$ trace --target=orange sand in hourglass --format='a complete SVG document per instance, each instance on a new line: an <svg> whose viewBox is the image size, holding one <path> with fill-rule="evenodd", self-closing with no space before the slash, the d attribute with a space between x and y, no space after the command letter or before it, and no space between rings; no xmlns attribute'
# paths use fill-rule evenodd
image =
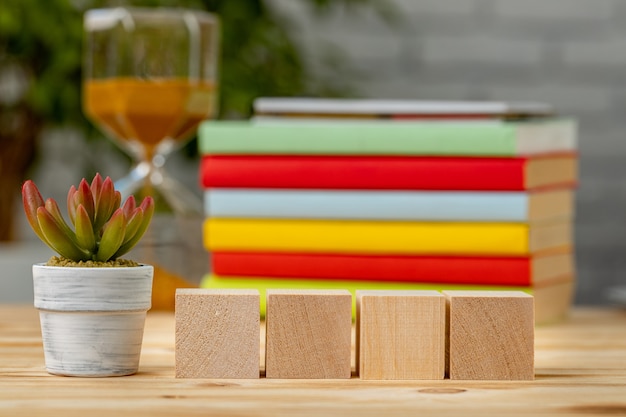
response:
<svg viewBox="0 0 626 417"><path fill-rule="evenodd" d="M85 81L84 101L87 115L101 127L111 132L122 141L138 141L146 148L146 155L150 156L154 147L166 137L178 141L189 137L201 121L213 115L215 103L216 89L214 83L200 82L192 82L187 79L153 79L121 78L94 79Z"/></svg>

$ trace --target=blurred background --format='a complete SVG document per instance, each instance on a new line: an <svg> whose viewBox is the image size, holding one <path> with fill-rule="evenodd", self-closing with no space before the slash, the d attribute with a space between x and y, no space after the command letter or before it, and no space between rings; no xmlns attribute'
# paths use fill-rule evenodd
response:
<svg viewBox="0 0 626 417"><path fill-rule="evenodd" d="M85 119L81 109L82 14L89 8L123 5L189 7L217 12L222 21L222 47L220 71L220 119L242 119L250 116L252 99L261 96L307 96L467 100L544 101L554 105L560 114L577 118L580 126L581 180L577 195L576 252L578 275L576 304L608 304L612 287L626 284L622 270L626 265L625 249L626 173L626 2L615 0L452 0L204 0L175 1L1 0L0 5L0 243L0 302L32 300L31 282L12 279L15 273L30 276L30 264L48 257L24 258L21 246L37 239L24 220L19 202L19 187L25 178L34 178L44 195L64 200L68 186L98 171L116 180L128 171L130 160ZM167 170L198 192L196 141L192 141L168 160ZM37 240L33 247L47 255L47 248Z"/></svg>

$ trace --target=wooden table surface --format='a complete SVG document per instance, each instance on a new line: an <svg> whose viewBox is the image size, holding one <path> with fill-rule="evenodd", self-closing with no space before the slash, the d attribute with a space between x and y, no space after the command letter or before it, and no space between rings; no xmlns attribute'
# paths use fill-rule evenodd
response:
<svg viewBox="0 0 626 417"><path fill-rule="evenodd" d="M539 327L536 332L536 380L522 382L430 381L362 381L355 377L350 380L280 380L263 378L256 380L198 380L174 378L174 321L172 313L151 312L147 320L139 374L128 377L94 379L51 376L45 372L37 312L33 307L0 305L0 416L85 416L108 415L157 416L268 416L317 415L364 416L421 415L436 414L440 416L493 415L501 416L522 415L626 415L626 310L580 309L573 311L568 321L555 325Z"/></svg>

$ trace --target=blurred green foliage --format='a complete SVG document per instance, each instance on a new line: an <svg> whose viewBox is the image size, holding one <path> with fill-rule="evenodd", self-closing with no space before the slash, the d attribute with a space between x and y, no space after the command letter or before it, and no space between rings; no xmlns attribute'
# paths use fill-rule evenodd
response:
<svg viewBox="0 0 626 417"><path fill-rule="evenodd" d="M89 8L118 6L122 5L143 6L185 7L212 11L219 15L222 23L220 91L222 117L246 117L250 113L252 100L259 96L331 95L340 96L352 93L341 86L320 83L310 78L297 45L291 37L292 23L276 14L261 0L136 0L132 1L78 0L1 0L0 5L0 65L18 65L27 75L29 86L25 99L29 106L47 121L54 123L75 123L85 126L87 122L82 115L80 97L82 38L82 14ZM324 13L335 7L372 7L384 18L390 15L382 0L304 0L314 12Z"/></svg>
<svg viewBox="0 0 626 417"><path fill-rule="evenodd" d="M276 13L262 0L0 0L0 241L11 239L13 202L19 193L19 186L37 154L37 139L45 127L62 125L76 127L88 139L103 138L102 134L90 124L83 114L81 106L81 79L83 14L87 9L118 6L183 7L207 10L216 13L221 19L222 31L219 88L221 118L244 118L250 115L253 99L260 96L344 96L353 94L344 85L333 80L317 80L312 77L303 60L303 54L291 34L298 30L291 22ZM291 0L304 2L313 13L325 14L337 7L356 8L364 7L388 21L392 15L387 0ZM334 51L326 62L332 67L330 73L349 70L341 52ZM186 148L187 154L196 154L193 140Z"/></svg>
<svg viewBox="0 0 626 417"><path fill-rule="evenodd" d="M23 71L28 81L28 87L24 100L37 114L50 121L60 123L75 119L80 111L80 96L79 91L81 58L82 20L81 11L74 7L67 0L49 0L44 2L13 0L3 0L0 4L0 66L11 66ZM19 105L18 102L6 104Z"/></svg>

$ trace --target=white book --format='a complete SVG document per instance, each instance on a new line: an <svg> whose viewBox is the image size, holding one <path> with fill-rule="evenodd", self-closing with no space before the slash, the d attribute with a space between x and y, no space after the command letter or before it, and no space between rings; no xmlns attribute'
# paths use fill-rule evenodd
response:
<svg viewBox="0 0 626 417"><path fill-rule="evenodd" d="M253 109L255 114L356 114L365 115L378 114L401 115L478 115L490 115L494 116L507 115L550 115L554 113L553 107L547 103L537 102L473 101L454 101L383 99L350 99L316 98L284 98L262 97L254 100Z"/></svg>

